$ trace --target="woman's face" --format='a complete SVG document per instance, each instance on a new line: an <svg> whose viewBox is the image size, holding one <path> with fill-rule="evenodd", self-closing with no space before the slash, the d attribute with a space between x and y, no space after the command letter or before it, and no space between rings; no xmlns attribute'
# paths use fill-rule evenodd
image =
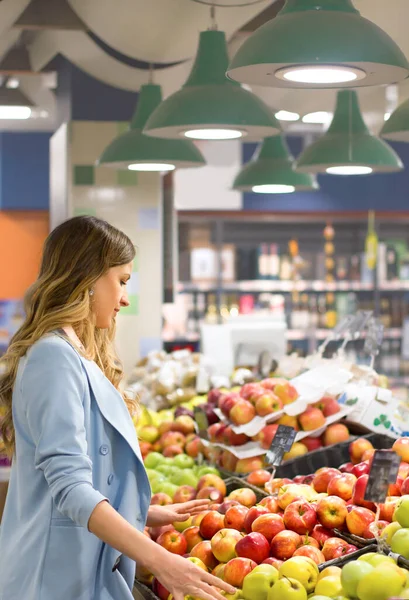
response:
<svg viewBox="0 0 409 600"><path fill-rule="evenodd" d="M93 287L94 293L91 298L92 302L92 309L96 317L96 327L103 329L110 328L113 318L114 320L121 307L129 306L128 296L126 285L132 274L132 262L124 265L113 267L97 280Z"/></svg>

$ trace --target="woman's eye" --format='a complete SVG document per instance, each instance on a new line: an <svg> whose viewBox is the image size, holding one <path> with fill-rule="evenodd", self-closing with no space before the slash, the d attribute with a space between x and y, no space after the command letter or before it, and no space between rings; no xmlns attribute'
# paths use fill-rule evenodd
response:
<svg viewBox="0 0 409 600"><path fill-rule="evenodd" d="M121 285L125 285L126 286L127 285L127 281L121 281Z"/></svg>

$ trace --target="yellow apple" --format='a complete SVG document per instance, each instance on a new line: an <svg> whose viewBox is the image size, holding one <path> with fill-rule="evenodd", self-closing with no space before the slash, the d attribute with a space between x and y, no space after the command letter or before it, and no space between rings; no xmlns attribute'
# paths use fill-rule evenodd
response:
<svg viewBox="0 0 409 600"><path fill-rule="evenodd" d="M307 593L304 587L298 580L290 578L284 578L277 581L269 591L267 600L307 600Z"/></svg>
<svg viewBox="0 0 409 600"><path fill-rule="evenodd" d="M352 598L357 598L357 588L359 583L364 576L374 571L374 567L366 561L353 561L348 563L343 567L341 575L341 585L346 594Z"/></svg>
<svg viewBox="0 0 409 600"><path fill-rule="evenodd" d="M357 593L359 600L386 600L390 597L399 595L404 590L404 584L402 580L402 576L398 571L399 567L395 568L391 565L385 563L380 565L375 569L363 577L358 584Z"/></svg>
<svg viewBox="0 0 409 600"><path fill-rule="evenodd" d="M340 577L336 576L329 576L320 580L317 584L314 592L318 595L322 595L327 596L331 598L335 598L337 596L343 595L343 591L341 583Z"/></svg>
<svg viewBox="0 0 409 600"><path fill-rule="evenodd" d="M261 564L254 568L244 579L242 586L242 593L245 600L267 600L269 591L277 581L279 576L279 572L274 566L266 564Z"/></svg>
<svg viewBox="0 0 409 600"><path fill-rule="evenodd" d="M317 583L318 577L318 566L311 560L305 560L306 557L299 556L290 558L281 565L279 569L279 574L280 578L291 578L300 582L304 587L308 593L313 592Z"/></svg>
<svg viewBox="0 0 409 600"><path fill-rule="evenodd" d="M318 576L318 581L325 577L332 576L336 576L340 577L341 575L342 569L339 567L333 566L329 566L331 567L327 567L320 572Z"/></svg>
<svg viewBox="0 0 409 600"><path fill-rule="evenodd" d="M400 524L396 521L389 524L384 528L381 534L381 538L384 539L389 546L391 545L391 541L394 534L397 531L401 528Z"/></svg>

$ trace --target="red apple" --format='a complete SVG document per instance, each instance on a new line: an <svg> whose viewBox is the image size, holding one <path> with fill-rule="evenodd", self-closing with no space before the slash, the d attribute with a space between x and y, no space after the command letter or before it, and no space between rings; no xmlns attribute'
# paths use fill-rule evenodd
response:
<svg viewBox="0 0 409 600"><path fill-rule="evenodd" d="M380 509L380 513L379 518L384 521L392 522L395 509L400 499L400 496L390 496L386 498L385 502L379 505Z"/></svg>
<svg viewBox="0 0 409 600"><path fill-rule="evenodd" d="M408 477L406 478L405 478L401 485L401 489L400 491L402 495L406 495L409 494L409 477Z"/></svg>
<svg viewBox="0 0 409 600"><path fill-rule="evenodd" d="M352 499L352 503L355 505L362 506L372 511L376 509L375 504L372 502L364 500L365 493L369 476L370 475L361 475L356 481L354 485Z"/></svg>
<svg viewBox="0 0 409 600"><path fill-rule="evenodd" d="M159 505L163 506L167 505L172 504L173 500L170 496L162 492L160 492L153 495L152 494L151 500L151 504L154 505Z"/></svg>
<svg viewBox="0 0 409 600"><path fill-rule="evenodd" d="M316 525L313 530L310 536L317 540L321 549L323 547L325 542L332 537L333 537L333 532L331 531L327 528L322 525Z"/></svg>
<svg viewBox="0 0 409 600"><path fill-rule="evenodd" d="M164 422L159 424L158 429L159 435L161 436L166 433L170 431L171 431L171 429L173 421L166 421Z"/></svg>
<svg viewBox="0 0 409 600"><path fill-rule="evenodd" d="M223 433L223 443L229 446L240 446L246 444L250 439L247 435L243 434L238 434L234 432L231 426L227 426Z"/></svg>
<svg viewBox="0 0 409 600"><path fill-rule="evenodd" d="M355 465L351 471L351 473L357 477L357 478L361 476L362 475L369 474L370 467L368 462L364 461L366 462L361 462Z"/></svg>
<svg viewBox="0 0 409 600"><path fill-rule="evenodd" d="M309 534L303 534L302 536L301 534L302 545L312 546L317 548L319 549L320 547L319 542Z"/></svg>
<svg viewBox="0 0 409 600"><path fill-rule="evenodd" d="M211 548L214 555L219 562L227 563L228 561L237 556L235 548L238 541L244 537L244 534L234 529L224 528L214 535L211 541Z"/></svg>
<svg viewBox="0 0 409 600"><path fill-rule="evenodd" d="M285 526L284 521L281 515L273 514L269 513L258 516L252 523L252 531L255 532L260 533L270 542L280 532L285 530Z"/></svg>
<svg viewBox="0 0 409 600"><path fill-rule="evenodd" d="M219 398L223 395L223 392L218 388L213 388L208 392L207 397L207 401L208 403L213 405L217 405L218 403Z"/></svg>
<svg viewBox="0 0 409 600"><path fill-rule="evenodd" d="M409 462L409 437L401 437L396 440L393 445L392 448L401 458L404 462Z"/></svg>
<svg viewBox="0 0 409 600"><path fill-rule="evenodd" d="M281 416L277 422L277 424L280 424L290 426L292 427L297 431L301 430L296 416L292 416L285 414Z"/></svg>
<svg viewBox="0 0 409 600"><path fill-rule="evenodd" d="M295 401L298 397L298 393L294 386L287 381L282 381L284 382L277 383L274 388L274 392L282 401L284 405L289 404Z"/></svg>
<svg viewBox="0 0 409 600"><path fill-rule="evenodd" d="M384 530L386 526L390 524L390 522L384 520L380 520L376 523L374 522L368 525L363 533L363 537L367 539L371 539L381 535L382 531ZM376 536L373 530L374 528L376 532Z"/></svg>
<svg viewBox="0 0 409 600"><path fill-rule="evenodd" d="M289 484L293 483L291 479L287 478L273 478L269 483L269 492L272 494L278 493L280 489Z"/></svg>
<svg viewBox="0 0 409 600"><path fill-rule="evenodd" d="M272 556L281 560L286 560L292 557L295 551L301 544L301 538L296 532L290 531L285 530L278 533L273 539L271 543L271 552Z"/></svg>
<svg viewBox="0 0 409 600"><path fill-rule="evenodd" d="M249 484L254 485L260 487L264 487L264 484L269 481L271 477L271 473L264 469L259 469L251 473L246 477L246 480Z"/></svg>
<svg viewBox="0 0 409 600"><path fill-rule="evenodd" d="M256 532L252 532L240 540L236 545L236 552L239 557L248 558L259 564L269 557L270 551L270 545L266 538L260 533Z"/></svg>
<svg viewBox="0 0 409 600"><path fill-rule="evenodd" d="M227 510L233 506L236 506L240 504L236 501L232 500L226 500L219 506L218 511L219 512L224 515L226 514Z"/></svg>
<svg viewBox="0 0 409 600"><path fill-rule="evenodd" d="M251 398L257 398L259 394L265 392L264 386L263 388L260 383L251 382L243 385L240 391L240 395L243 399L251 401Z"/></svg>
<svg viewBox="0 0 409 600"><path fill-rule="evenodd" d="M375 452L375 449L369 449L365 450L362 456L362 462L369 461L371 461Z"/></svg>
<svg viewBox="0 0 409 600"><path fill-rule="evenodd" d="M320 409L323 413L324 417L328 417L337 413L340 412L341 408L336 399L330 396L324 396L321 400L314 405L316 407Z"/></svg>
<svg viewBox="0 0 409 600"><path fill-rule="evenodd" d="M225 565L224 563L220 563L213 569L211 573L216 577L224 581L224 571Z"/></svg>
<svg viewBox="0 0 409 600"><path fill-rule="evenodd" d="M277 513L279 510L278 502L277 499L272 496L268 496L264 498L259 502L259 505L264 506L268 509L269 513Z"/></svg>
<svg viewBox="0 0 409 600"><path fill-rule="evenodd" d="M346 501L352 498L353 491L355 483L357 479L354 474L343 473L333 478L329 483L327 489L327 493L332 496L337 496L341 498Z"/></svg>
<svg viewBox="0 0 409 600"><path fill-rule="evenodd" d="M262 395L257 399L255 404L255 408L257 415L263 417L274 413L280 411L283 407L283 403L281 399L272 392L264 391L263 395Z"/></svg>
<svg viewBox="0 0 409 600"><path fill-rule="evenodd" d="M172 458L180 454L183 454L183 447L178 445L169 445L164 448L162 452L163 456L167 457Z"/></svg>
<svg viewBox="0 0 409 600"><path fill-rule="evenodd" d="M196 526L200 527L200 524L203 519L208 512L210 512L210 510L206 510L204 511L199 513L193 516L192 521L192 526Z"/></svg>
<svg viewBox="0 0 409 600"><path fill-rule="evenodd" d="M208 436L210 441L214 442L223 443L223 436L224 432L227 427L228 426L224 423L219 422L213 424L208 427Z"/></svg>
<svg viewBox="0 0 409 600"><path fill-rule="evenodd" d="M310 406L297 418L303 431L310 431L318 429L324 426L326 421L324 416L321 410L312 406Z"/></svg>
<svg viewBox="0 0 409 600"><path fill-rule="evenodd" d="M284 512L284 523L287 528L299 534L305 534L311 532L317 523L317 517L316 512L309 502L303 500L297 500L287 506Z"/></svg>
<svg viewBox="0 0 409 600"><path fill-rule="evenodd" d="M255 440L259 442L264 449L269 449L274 438L278 428L278 424L271 424L266 426L255 436Z"/></svg>
<svg viewBox="0 0 409 600"><path fill-rule="evenodd" d="M270 377L264 379L259 382L262 387L273 391L278 384L283 384L288 383L287 379L278 377Z"/></svg>
<svg viewBox="0 0 409 600"><path fill-rule="evenodd" d="M200 531L199 527L195 526L191 526L183 531L182 535L184 536L187 542L187 551L190 552L196 544L197 544L203 541L203 539L201 535L200 536Z"/></svg>
<svg viewBox="0 0 409 600"><path fill-rule="evenodd" d="M318 565L322 563L326 560L324 555L322 551L315 547L310 545L303 545L294 552L293 556L303 556L307 557L311 559Z"/></svg>
<svg viewBox="0 0 409 600"><path fill-rule="evenodd" d="M210 511L204 517L200 524L200 534L205 540L209 540L219 531L224 528L224 516L217 511Z"/></svg>
<svg viewBox="0 0 409 600"><path fill-rule="evenodd" d="M256 495L254 491L248 488L239 488L234 490L229 494L228 499L233 500L237 500L241 504L249 508L255 505L257 501Z"/></svg>
<svg viewBox="0 0 409 600"><path fill-rule="evenodd" d="M169 446L179 446L183 447L186 439L182 433L174 431L168 431L161 436L160 441L163 449Z"/></svg>
<svg viewBox="0 0 409 600"><path fill-rule="evenodd" d="M314 437L308 436L302 439L302 443L306 446L309 452L316 450L322 447L322 443L319 437Z"/></svg>
<svg viewBox="0 0 409 600"><path fill-rule="evenodd" d="M375 514L370 510L366 508L358 506L360 507L353 507L351 511L348 514L346 520L347 527L350 533L357 535L362 537L368 526L370 524L375 520Z"/></svg>
<svg viewBox="0 0 409 600"><path fill-rule="evenodd" d="M230 452L227 450L223 450L221 454L220 461L220 467L224 468L224 469L233 473L235 470L238 462L238 458Z"/></svg>
<svg viewBox="0 0 409 600"><path fill-rule="evenodd" d="M404 479L406 479L409 475L409 464L403 461L402 461L400 465L398 475Z"/></svg>
<svg viewBox="0 0 409 600"><path fill-rule="evenodd" d="M343 442L348 441L350 436L348 428L345 425L338 423L329 425L324 433L322 438L324 446L327 446Z"/></svg>
<svg viewBox="0 0 409 600"><path fill-rule="evenodd" d="M218 406L225 416L229 416L230 410L234 407L236 403L242 400L241 396L235 392L231 392L224 394L220 397L218 402Z"/></svg>
<svg viewBox="0 0 409 600"><path fill-rule="evenodd" d="M327 528L338 528L344 525L348 513L345 501L337 496L328 496L319 500L317 507L317 516L320 524Z"/></svg>
<svg viewBox="0 0 409 600"><path fill-rule="evenodd" d="M224 527L226 528L235 529L239 531L244 531L245 529L244 525L247 514L250 510L248 508L240 504L230 507L226 512L224 519Z"/></svg>
<svg viewBox="0 0 409 600"><path fill-rule="evenodd" d="M170 552L175 554L184 555L187 550L187 542L183 535L179 532L175 530L171 531L167 531L161 534L156 541L160 545Z"/></svg>
<svg viewBox="0 0 409 600"><path fill-rule="evenodd" d="M176 529L170 523L169 525L163 526L153 527L149 527L149 534L151 538L155 541L158 539L161 534L166 532L167 531L173 531Z"/></svg>
<svg viewBox="0 0 409 600"><path fill-rule="evenodd" d="M195 437L188 441L185 445L185 451L189 456L196 459L201 452L201 441L199 437L195 435Z"/></svg>
<svg viewBox="0 0 409 600"><path fill-rule="evenodd" d="M343 472L349 473L353 473L354 465L352 462L346 462L348 463L343 463L339 468L340 471Z"/></svg>
<svg viewBox="0 0 409 600"><path fill-rule="evenodd" d="M187 485L182 485L182 486L178 488L174 495L173 500L174 503L180 503L187 502L196 498L196 490L194 487Z"/></svg>
<svg viewBox="0 0 409 600"><path fill-rule="evenodd" d="M256 415L255 407L249 402L243 399L235 404L229 413L229 418L233 424L237 425L241 425L249 423Z"/></svg>
<svg viewBox="0 0 409 600"><path fill-rule="evenodd" d="M195 545L190 552L190 556L198 558L205 564L208 569L212 570L217 566L218 562L212 551L212 546L210 540L204 540Z"/></svg>
<svg viewBox="0 0 409 600"><path fill-rule="evenodd" d="M224 496L220 490L214 487L202 487L197 494L197 499L208 499L214 502L218 503L222 503L224 499Z"/></svg>
<svg viewBox="0 0 409 600"><path fill-rule="evenodd" d="M312 484L315 490L319 493L323 493L327 492L327 489L330 481L335 477L341 474L339 470L334 468L328 467L322 467L316 471L315 475L313 479Z"/></svg>
<svg viewBox="0 0 409 600"><path fill-rule="evenodd" d="M260 505L256 505L249 509L246 515L244 522L244 532L248 533L252 532L252 523L260 516L269 513L268 508Z"/></svg>
<svg viewBox="0 0 409 600"><path fill-rule="evenodd" d="M202 488L211 487L218 489L224 497L227 493L226 486L225 482L218 475L212 474L206 474L200 478L197 486L197 490L200 491Z"/></svg>
<svg viewBox="0 0 409 600"><path fill-rule="evenodd" d="M257 456L253 457L240 459L236 462L235 468L235 472L241 474L245 474L249 473L253 471L262 469L264 464L264 456Z"/></svg>
<svg viewBox="0 0 409 600"><path fill-rule="evenodd" d="M193 418L188 415L181 415L176 417L175 421L172 424L171 431L177 431L181 433L186 436L190 434L195 432L195 422Z"/></svg>
<svg viewBox="0 0 409 600"><path fill-rule="evenodd" d="M282 565L283 563L284 565L284 561L277 559L273 557L270 557L265 560L264 560L262 564L267 564L273 566L278 570L279 570Z"/></svg>
<svg viewBox="0 0 409 600"><path fill-rule="evenodd" d="M354 464L359 464L362 460L362 456L365 451L369 449L373 449L373 444L367 439L363 438L359 438L352 441L349 446L349 452L351 460Z"/></svg>
<svg viewBox="0 0 409 600"><path fill-rule="evenodd" d="M397 496L408 493L406 492L402 492L402 488L404 481L404 479L398 475L397 478L396 482L389 485L388 490L387 492L388 496Z"/></svg>
<svg viewBox="0 0 409 600"><path fill-rule="evenodd" d="M161 600L168 600L170 593L159 581L158 579L154 578L153 577L152 584L152 590L157 597Z"/></svg>
<svg viewBox="0 0 409 600"><path fill-rule="evenodd" d="M224 573L224 580L229 584L237 588L241 588L244 580L245 576L249 574L257 565L253 560L247 558L239 557L231 559L225 566Z"/></svg>
<svg viewBox="0 0 409 600"><path fill-rule="evenodd" d="M349 543L344 540L340 538L334 537L327 540L324 544L322 551L324 555L326 561L331 560L337 557L336 554L339 548L345 548Z"/></svg>

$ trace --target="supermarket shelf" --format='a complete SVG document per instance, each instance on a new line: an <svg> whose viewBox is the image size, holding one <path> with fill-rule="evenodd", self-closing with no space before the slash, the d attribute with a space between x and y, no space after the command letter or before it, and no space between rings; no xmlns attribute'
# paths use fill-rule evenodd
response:
<svg viewBox="0 0 409 600"><path fill-rule="evenodd" d="M287 329L287 340L292 341L302 341L310 338L318 340L323 340L327 338L331 330L327 329L313 329L309 330L295 329ZM190 334L185 336L173 339L163 337L164 342L172 343L179 342L183 343L190 342L195 342L200 340L200 334ZM402 329L398 328L384 329L384 338L389 339L400 339L402 336Z"/></svg>
<svg viewBox="0 0 409 600"><path fill-rule="evenodd" d="M268 280L252 280L248 281L223 282L221 291L228 292L250 292L259 293L268 292L287 293L295 291L304 292L368 292L373 291L373 284L356 281L349 281L327 282L318 280L314 281L298 281L294 282L290 281ZM214 282L206 283L181 282L177 284L177 289L179 293L200 292L213 292L217 290L217 286ZM409 291L409 281L387 281L379 283L379 291L385 291L396 292Z"/></svg>

